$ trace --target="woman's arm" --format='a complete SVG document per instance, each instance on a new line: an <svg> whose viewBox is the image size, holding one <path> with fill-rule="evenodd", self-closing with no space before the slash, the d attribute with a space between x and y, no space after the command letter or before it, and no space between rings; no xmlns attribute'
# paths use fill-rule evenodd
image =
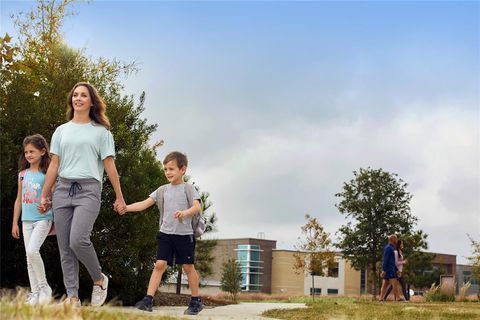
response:
<svg viewBox="0 0 480 320"><path fill-rule="evenodd" d="M113 206L115 211L119 213L124 211L126 206L123 196L120 183L118 174L115 163L113 157L109 156L103 160L105 169L106 172L112 185L116 195L116 200Z"/></svg>

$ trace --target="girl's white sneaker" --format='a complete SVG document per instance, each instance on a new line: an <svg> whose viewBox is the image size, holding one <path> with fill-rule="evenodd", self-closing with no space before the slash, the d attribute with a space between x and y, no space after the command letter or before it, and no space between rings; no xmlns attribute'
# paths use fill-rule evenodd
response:
<svg viewBox="0 0 480 320"><path fill-rule="evenodd" d="M38 303L41 304L47 304L51 302L52 300L52 291L51 287L47 284L42 287L39 288L38 295Z"/></svg>
<svg viewBox="0 0 480 320"><path fill-rule="evenodd" d="M38 304L39 300L39 292L33 292L29 293L26 299L26 304L32 306Z"/></svg>

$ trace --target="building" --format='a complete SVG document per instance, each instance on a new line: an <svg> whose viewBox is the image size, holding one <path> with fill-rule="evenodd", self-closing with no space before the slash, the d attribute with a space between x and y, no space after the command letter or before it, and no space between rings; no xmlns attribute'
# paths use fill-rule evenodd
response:
<svg viewBox="0 0 480 320"><path fill-rule="evenodd" d="M468 282L470 282L470 286L466 293L466 295L477 295L480 291L480 284L478 280L472 277L472 266L470 265L457 265L456 268L457 289L457 293L460 293L460 288Z"/></svg>
<svg viewBox="0 0 480 320"><path fill-rule="evenodd" d="M236 239L219 239L213 253L214 261L212 268L213 272L212 276L201 280L204 287L201 292L216 293L220 291L220 283L222 275L222 266L229 259L234 259L240 264L242 275L242 292L256 292L295 295L309 295L313 293L317 295L359 295L371 291L372 282L367 279L368 272L355 270L351 265L349 261L344 258L342 253L337 252L335 258L335 265L328 269L325 277L313 276L307 274L295 272L294 268L296 251L276 249L276 241L252 238L240 238ZM459 279L455 255L436 253L432 263L433 268L440 268L445 270L446 275L452 275ZM468 277L468 270L466 270L464 277Z"/></svg>
<svg viewBox="0 0 480 320"><path fill-rule="evenodd" d="M276 240L270 240L251 238L241 238L237 239L221 239L217 240L217 245L213 253L214 259L214 263L212 267L213 275L203 281L205 285L209 286L220 287L220 282L222 274L222 267L225 262L230 259L234 259L238 261L240 265L242 274L242 291L251 292L271 293L272 275L272 255L273 251L276 247Z"/></svg>
<svg viewBox="0 0 480 320"><path fill-rule="evenodd" d="M293 268L295 261L294 255L297 251L285 250L273 250L272 277L272 293L285 293L291 295L311 295L312 291L316 295L358 295L365 290L366 282L365 272L356 271L344 257L341 253L336 253L334 265L325 270L326 276L312 276L303 272L295 272Z"/></svg>

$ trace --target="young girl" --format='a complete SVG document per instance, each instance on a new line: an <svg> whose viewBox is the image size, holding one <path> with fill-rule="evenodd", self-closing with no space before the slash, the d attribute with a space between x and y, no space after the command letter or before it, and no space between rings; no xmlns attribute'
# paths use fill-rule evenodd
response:
<svg viewBox="0 0 480 320"><path fill-rule="evenodd" d="M50 162L50 157L47 143L43 136L36 134L31 136L26 137L23 142L23 152L20 162L17 197L15 203L14 208L12 228L12 236L18 240L20 236L18 222L21 213L22 221L22 228L26 253L28 274L30 283L31 291L27 299L28 304L33 305L40 303L46 303L51 300L52 290L47 283L43 261L39 251L49 232L52 225L53 219L52 210L48 210L41 214L37 208L40 204L40 198L45 179L45 175Z"/></svg>

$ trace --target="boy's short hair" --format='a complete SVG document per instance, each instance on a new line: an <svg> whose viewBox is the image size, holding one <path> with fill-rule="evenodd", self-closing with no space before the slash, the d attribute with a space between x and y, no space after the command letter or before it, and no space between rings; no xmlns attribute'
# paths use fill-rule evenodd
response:
<svg viewBox="0 0 480 320"><path fill-rule="evenodd" d="M177 151L173 151L167 155L163 161L164 166L165 165L169 162L173 160L175 160L177 164L178 168L188 167L188 160L186 155L182 153Z"/></svg>

